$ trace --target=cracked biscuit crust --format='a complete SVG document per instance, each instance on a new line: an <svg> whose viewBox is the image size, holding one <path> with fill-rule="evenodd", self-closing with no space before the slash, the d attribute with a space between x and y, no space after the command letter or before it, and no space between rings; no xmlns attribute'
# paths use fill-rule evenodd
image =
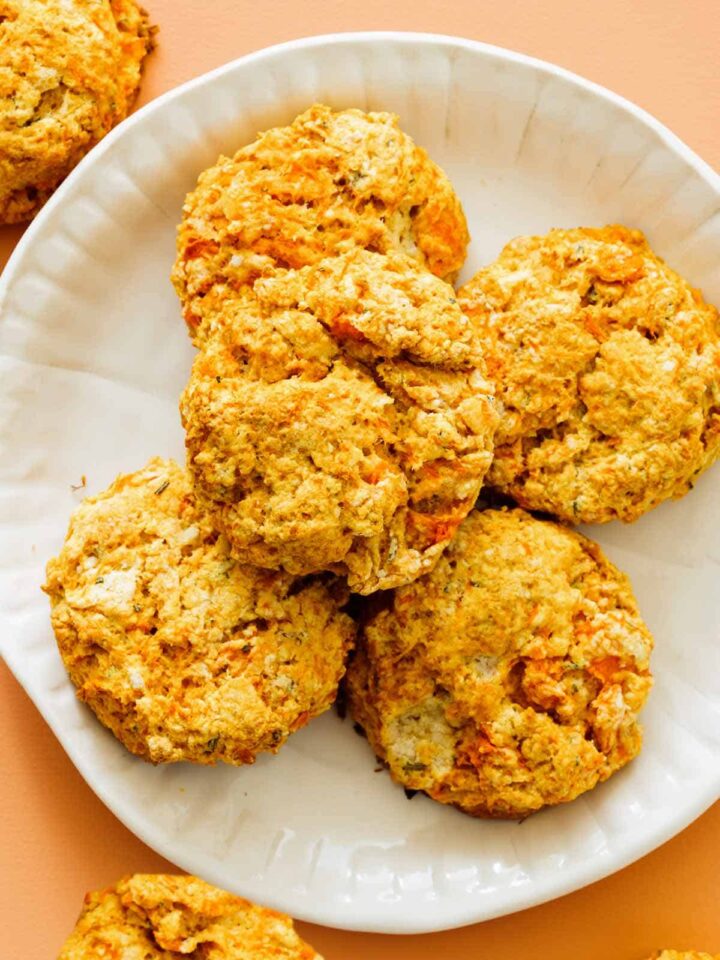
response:
<svg viewBox="0 0 720 960"><path fill-rule="evenodd" d="M154 43L146 12L131 0L0 0L0 223L13 223L31 219L73 167L112 127L127 116L139 89L142 63Z"/></svg>
<svg viewBox="0 0 720 960"><path fill-rule="evenodd" d="M717 311L654 254L640 232L613 225L602 229L553 230L545 236L520 238L510 243L495 262L480 271L458 294L461 305L476 325L483 341L489 376L496 382L500 407L504 406L489 483L529 509L548 512L571 523L605 522L617 518L630 522L668 498L681 497L720 453L720 330Z"/></svg>
<svg viewBox="0 0 720 960"><path fill-rule="evenodd" d="M254 293L228 300L213 321L206 346L197 359L181 402L190 470L219 527L250 562L299 574L328 569L348 577L351 589L364 594L410 581L431 567L475 502L492 456L492 438L497 421L490 387L482 373L482 359L469 323L457 305L452 288L403 255L385 256L357 249L348 254L255 282Z"/></svg>
<svg viewBox="0 0 720 960"><path fill-rule="evenodd" d="M463 264L469 239L463 210L445 173L400 129L395 115L351 110L336 112L323 105L315 105L286 127L270 129L229 159L224 157L200 176L196 190L188 196L178 234L178 254L173 277L191 334L201 341L203 320L218 299L279 267L297 269L356 246L381 252L403 250L440 277L452 280Z"/></svg>
<svg viewBox="0 0 720 960"><path fill-rule="evenodd" d="M75 929L63 947L58 960L91 960L119 957L135 960L305 960L322 960L319 954L299 938L289 917L262 907L218 889L193 876L135 874L123 879L113 887L88 894Z"/></svg>
<svg viewBox="0 0 720 960"><path fill-rule="evenodd" d="M653 641L641 618L627 578L611 565L595 543L562 526L518 510L472 512L430 575L397 590L386 607L369 613L362 639L345 677L351 713L397 782L476 816L520 818L548 805L569 801L607 778L639 753L642 734L636 718L650 690L649 657Z"/></svg>
<svg viewBox="0 0 720 960"><path fill-rule="evenodd" d="M252 763L259 751L275 752L292 732L332 705L355 631L351 619L337 609L344 598L338 584L295 580L286 574L257 570L231 556L227 540L215 532L205 511L198 506L187 473L172 461L153 459L142 471L119 477L106 492L84 501L73 515L64 548L48 565L45 589L51 598L53 626L62 658L81 699L131 752L153 762Z"/></svg>

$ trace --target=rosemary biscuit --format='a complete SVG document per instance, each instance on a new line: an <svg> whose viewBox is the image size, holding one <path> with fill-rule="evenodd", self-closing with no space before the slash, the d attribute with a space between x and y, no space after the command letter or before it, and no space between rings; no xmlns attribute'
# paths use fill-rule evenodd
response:
<svg viewBox="0 0 720 960"><path fill-rule="evenodd" d="M652 685L648 662L653 641L640 616L629 583L592 541L555 522L538 520L520 509L475 511L466 520L431 574L397 590L384 606L369 612L346 677L349 709L396 782L478 817L521 818L545 806L571 801L627 764L641 749L641 731L637 717Z"/></svg>
<svg viewBox="0 0 720 960"><path fill-rule="evenodd" d="M178 254L173 276L191 334L200 342L204 337L204 319L216 310L215 302L279 268L300 268L357 246L379 252L403 251L442 279L453 280L463 263L469 238L462 208L445 173L400 128L396 117L386 113L366 113L355 109L336 112L318 103L296 118L289 126L270 129L230 158L223 157L201 175L196 189L187 197L178 234Z"/></svg>
<svg viewBox="0 0 720 960"><path fill-rule="evenodd" d="M81 699L132 753L152 762L252 763L260 751L277 751L291 733L328 708L334 700L354 633L353 621L339 610L346 593L332 578L299 581L286 574L256 569L231 553L227 540L216 532L207 513L198 504L186 472L173 462L154 458L139 472L119 477L105 492L84 501L73 515L64 548L48 565L45 589L52 602L52 623L62 658Z"/></svg>
<svg viewBox="0 0 720 960"><path fill-rule="evenodd" d="M128 115L139 89L142 64L153 44L153 31L144 10L133 0L0 0L0 224L30 220L75 165L110 129Z"/></svg>
<svg viewBox="0 0 720 960"><path fill-rule="evenodd" d="M476 326L483 344L489 377L495 382L502 413L489 483L528 509L548 512L570 523L594 523L618 519L631 522L666 499L684 496L697 476L714 462L720 452L720 326L717 310L653 253L641 232L615 226L598 229L553 230L545 236L520 238L508 244L496 261L480 271L458 294L461 305Z"/></svg>
<svg viewBox="0 0 720 960"><path fill-rule="evenodd" d="M218 889L193 876L155 875L136 874L124 878L112 887L88 894L74 930L62 949L58 960L95 960L114 957L130 960L284 960L323 960L314 949L300 939L290 918Z"/></svg>
<svg viewBox="0 0 720 960"><path fill-rule="evenodd" d="M368 593L406 583L431 568L476 499L492 457L492 438L497 422L490 385L484 377L482 357L466 317L457 306L453 289L403 254L383 255L358 249L299 270L257 280L252 291L226 300L208 328L208 341L196 360L181 405L190 469L198 493L233 546L255 564L301 574L327 569L347 577L352 591Z"/></svg>

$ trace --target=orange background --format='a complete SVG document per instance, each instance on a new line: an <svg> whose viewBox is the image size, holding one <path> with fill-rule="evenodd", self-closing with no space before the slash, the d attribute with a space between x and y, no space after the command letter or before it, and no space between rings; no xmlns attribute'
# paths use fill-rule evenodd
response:
<svg viewBox="0 0 720 960"><path fill-rule="evenodd" d="M158 48L148 64L142 102L222 63L269 44L316 33L370 29L403 29L453 33L513 48L558 63L603 84L648 108L713 165L720 166L720 83L720 17L716 0L469 0L423 6L416 0L348 0L328 4L318 0L145 0L161 29ZM471 928L420 937L391 937L345 933L301 924L301 932L327 959L500 960L640 960L659 945L720 951L720 803L664 848L611 878L547 905ZM0 954L4 960L52 960L72 927L86 890L107 885L126 872L167 870L171 867L132 836L91 793L8 670L0 664L0 851ZM0 267L21 234L20 228L0 228Z"/></svg>

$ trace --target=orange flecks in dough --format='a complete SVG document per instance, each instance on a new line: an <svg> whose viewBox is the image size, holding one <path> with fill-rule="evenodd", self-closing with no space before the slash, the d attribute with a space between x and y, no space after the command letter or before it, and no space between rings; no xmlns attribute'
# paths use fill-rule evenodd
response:
<svg viewBox="0 0 720 960"><path fill-rule="evenodd" d="M276 751L293 731L330 706L334 699L354 635L353 621L339 610L346 593L332 578L298 583L288 574L254 569L243 557L234 556L226 539L216 532L207 512L197 503L187 472L171 461L153 459L141 471L118 478L107 491L84 501L73 515L65 545L57 558L48 563L46 591L52 603L52 621L61 655L79 695L130 751L152 762L252 763L258 751Z"/></svg>
<svg viewBox="0 0 720 960"><path fill-rule="evenodd" d="M300 268L357 247L379 252L403 252L438 276L451 281L462 266L469 238L462 208L445 173L399 128L396 116L384 113L367 113L357 110L335 111L317 104L285 127L269 129L231 158L223 158L200 176L196 190L188 196L178 234L178 254L173 276L194 339L203 340L204 330L195 318L213 310L215 298L252 283L257 277L272 275L277 269Z"/></svg>
<svg viewBox="0 0 720 960"><path fill-rule="evenodd" d="M618 225L599 229L554 230L542 237L520 237L507 245L495 262L479 271L458 293L460 304L474 323L482 343L489 377L495 382L503 414L496 438L495 458L487 481L526 508L550 513L570 523L604 522L616 518L631 522L666 499L683 496L720 452L720 325L716 309L704 302L701 295L654 254L641 233Z"/></svg>
<svg viewBox="0 0 720 960"><path fill-rule="evenodd" d="M475 501L490 463L497 417L472 328L457 304L451 287L404 254L380 254L357 249L304 268L261 279L242 294L216 301L214 315L206 315L203 345L181 402L190 470L198 493L229 540L250 562L300 575L327 569L348 577L351 589L364 594L406 583L430 569Z"/></svg>
<svg viewBox="0 0 720 960"><path fill-rule="evenodd" d="M152 47L154 30L149 26L146 12L131 0L0 0L0 223L13 223L30 219L75 165L112 127L128 115L140 86L142 62Z"/></svg>
<svg viewBox="0 0 720 960"><path fill-rule="evenodd" d="M58 960L97 960L101 958L141 958L145 960L293 960L323 960L318 953L299 938L289 917L275 911L257 906L248 901L216 888L195 877L185 876L136 874L125 878L113 887L87 895L75 929L63 947Z"/></svg>
<svg viewBox="0 0 720 960"><path fill-rule="evenodd" d="M642 737L637 717L652 685L648 663L653 641L640 616L627 578L610 564L595 543L559 524L538 520L521 510L471 512L431 573L398 590L380 610L369 610L357 652L349 667L346 681L350 711L397 782L477 816L522 817L544 806L570 801L613 774L639 752Z"/></svg>

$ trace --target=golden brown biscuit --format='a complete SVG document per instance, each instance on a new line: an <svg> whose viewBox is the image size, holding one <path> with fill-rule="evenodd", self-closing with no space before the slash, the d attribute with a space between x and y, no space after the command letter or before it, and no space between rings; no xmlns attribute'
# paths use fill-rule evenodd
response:
<svg viewBox="0 0 720 960"><path fill-rule="evenodd" d="M258 751L276 751L290 734L333 703L355 630L351 619L337 609L343 593L324 582L298 581L285 574L258 570L231 556L226 539L215 532L206 513L197 504L187 474L175 462L153 459L139 472L119 477L104 493L87 499L73 514L66 542L59 556L48 563L46 591L52 600L52 621L61 655L79 696L130 751L152 762L252 763Z"/></svg>
<svg viewBox="0 0 720 960"><path fill-rule="evenodd" d="M178 234L178 254L173 277L191 333L203 339L199 328L208 312L207 294L213 302L279 267L300 268L356 246L382 252L401 249L439 276L451 280L462 266L469 238L462 208L444 172L400 128L394 115L348 110L338 112L316 104L287 127L269 129L229 159L222 156L216 165L201 174L196 190L188 196Z"/></svg>
<svg viewBox="0 0 720 960"><path fill-rule="evenodd" d="M299 574L328 569L348 577L351 588L362 594L408 582L430 568L474 503L492 456L492 438L497 421L490 388L482 373L482 359L469 324L457 306L452 288L400 253L386 256L357 249L345 255L257 281L252 294L228 299L207 330L208 343L196 361L181 403L191 472L220 529L250 562Z"/></svg>
<svg viewBox="0 0 720 960"><path fill-rule="evenodd" d="M369 613L362 640L346 677L350 711L397 782L476 816L521 818L547 805L568 802L610 776L638 753L642 739L637 717L651 686L648 660L653 641L638 612L627 578L612 566L595 543L556 523L538 520L521 510L472 512L430 575L397 590L384 608Z"/></svg>
<svg viewBox="0 0 720 960"><path fill-rule="evenodd" d="M58 960L98 960L102 958L122 960L292 960L322 960L319 954L299 938L289 917L254 904L216 888L193 876L153 875L136 874L123 879L113 887L87 895L75 929L63 947Z"/></svg>
<svg viewBox="0 0 720 960"><path fill-rule="evenodd" d="M487 481L528 509L546 511L572 523L604 522L616 518L631 522L666 499L682 496L720 453L720 328L717 311L653 253L640 232L617 226L600 229L552 230L547 236L519 238L508 245L494 263L480 271L457 295L463 308L474 321L483 340L489 375L496 383L503 416L496 438L495 459Z"/></svg>
<svg viewBox="0 0 720 960"><path fill-rule="evenodd" d="M138 91L142 62L154 43L146 12L132 0L0 0L0 223L14 223L30 219L83 156L116 124L127 116Z"/></svg>

